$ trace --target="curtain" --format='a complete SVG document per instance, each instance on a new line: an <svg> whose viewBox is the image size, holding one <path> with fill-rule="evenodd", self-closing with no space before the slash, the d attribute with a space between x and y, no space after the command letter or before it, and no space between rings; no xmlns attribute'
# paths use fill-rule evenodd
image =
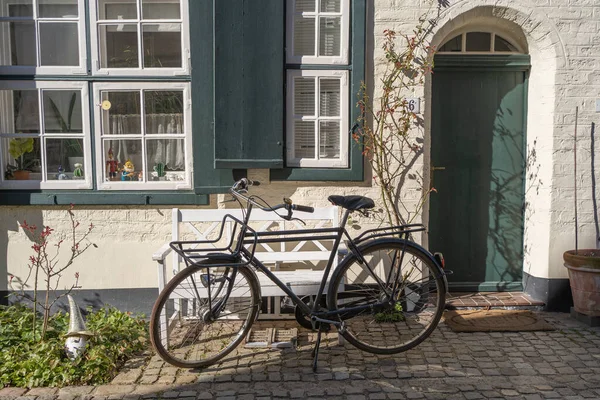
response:
<svg viewBox="0 0 600 400"><path fill-rule="evenodd" d="M161 163L165 165L168 170L185 170L185 164L184 139L180 137L175 137L171 139L153 139L152 135L160 135L179 134L183 133L183 114L147 114L146 119L146 140L147 162L149 166ZM108 134L137 134L141 133L140 120L140 114L127 114L125 115L111 115ZM110 140L109 145L113 150L114 157L119 163L123 163L130 158L134 164L141 163L141 149L137 149L135 143L139 142L136 138L127 140Z"/></svg>

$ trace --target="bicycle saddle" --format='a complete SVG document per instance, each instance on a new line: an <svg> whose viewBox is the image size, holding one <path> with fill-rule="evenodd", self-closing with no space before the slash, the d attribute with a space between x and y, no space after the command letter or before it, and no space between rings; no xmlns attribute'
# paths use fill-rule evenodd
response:
<svg viewBox="0 0 600 400"><path fill-rule="evenodd" d="M332 195L327 198L332 204L340 206L349 210L354 211L364 209L369 209L374 208L375 205L373 200L367 197L356 195L344 196L336 195Z"/></svg>

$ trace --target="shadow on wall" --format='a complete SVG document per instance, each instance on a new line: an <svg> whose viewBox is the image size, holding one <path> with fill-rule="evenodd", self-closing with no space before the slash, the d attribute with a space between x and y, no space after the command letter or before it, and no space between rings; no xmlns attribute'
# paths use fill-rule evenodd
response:
<svg viewBox="0 0 600 400"><path fill-rule="evenodd" d="M8 305L8 297L10 290L10 279L17 279L26 280L25 276L12 277L11 270L14 271L16 266L12 266L8 265L9 255L9 236L19 234L28 236L28 240L33 243L33 236L28 232L24 232L19 226L25 221L30 225L35 225L39 227L43 226L43 215L41 210L34 210L23 208L12 208L6 207L2 212L2 224L0 224L0 256L0 305ZM28 263L29 253L18 255L19 262L22 262L24 265Z"/></svg>
<svg viewBox="0 0 600 400"><path fill-rule="evenodd" d="M44 217L42 209L7 207L2 209L2 217L0 225L0 248L2 252L0 256L0 305L7 305L19 302L30 305L33 298L34 280L34 272L29 269L29 257L35 254L32 247L37 237L45 224ZM136 314L150 315L153 304L158 292L154 286L149 288L121 289L104 288L100 290L84 289L76 289L71 292L77 303L83 310L90 308L97 310L109 304L123 311L129 311ZM49 239L48 254L52 256L60 235L65 234L64 250L68 253L68 244L70 236L67 231L59 231ZM66 294L69 286L59 280L56 291L50 291L50 302L58 297ZM51 313L58 311L69 311L67 297L62 297L51 307ZM45 288L44 277L40 270L40 275L38 279L38 299L43 299L46 293ZM25 298L19 298L10 292L20 290L21 282L25 282L23 294ZM34 233L20 227L25 222L30 226L36 226L38 230ZM87 229L81 225L77 232L78 239ZM63 208L57 208L56 212L65 213L65 218L67 211ZM71 274L76 271L68 268L63 274ZM100 267L99 264L90 267ZM65 266L58 263L58 267Z"/></svg>

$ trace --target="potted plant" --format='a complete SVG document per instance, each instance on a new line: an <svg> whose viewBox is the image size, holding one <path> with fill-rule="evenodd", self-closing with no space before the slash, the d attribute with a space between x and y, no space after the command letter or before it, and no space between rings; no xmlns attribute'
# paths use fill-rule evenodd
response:
<svg viewBox="0 0 600 400"><path fill-rule="evenodd" d="M592 186L592 201L595 221L596 241L596 249L578 249L578 238L577 195L577 158L576 154L577 136L577 122L578 110L576 107L575 140L574 148L575 192L575 249L564 252L563 257L565 266L569 272L569 280L573 298L574 305L572 311L572 315L579 319L581 315L585 316L585 321L592 325L596 325L600 326L600 238L596 197L594 163L594 124L592 124L591 135L591 161L592 169L591 174Z"/></svg>
<svg viewBox="0 0 600 400"><path fill-rule="evenodd" d="M33 151L34 147L34 138L12 138L9 143L9 151L10 155L14 158L17 165L16 169L13 173L14 179L19 180L29 180L29 172L26 168L24 157L25 154Z"/></svg>

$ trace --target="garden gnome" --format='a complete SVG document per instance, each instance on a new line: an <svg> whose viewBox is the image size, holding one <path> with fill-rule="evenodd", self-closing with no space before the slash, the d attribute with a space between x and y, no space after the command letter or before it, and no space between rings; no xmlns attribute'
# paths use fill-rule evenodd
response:
<svg viewBox="0 0 600 400"><path fill-rule="evenodd" d="M109 180L113 180L116 178L117 174L118 167L118 163L114 158L112 148L109 148L108 153L108 158L106 162L107 175L107 179Z"/></svg>
<svg viewBox="0 0 600 400"><path fill-rule="evenodd" d="M133 181L137 180L136 173L135 175L134 169L135 171L134 164L129 160L127 160L123 166L123 169L121 179L123 181Z"/></svg>
<svg viewBox="0 0 600 400"><path fill-rule="evenodd" d="M93 336L93 334L86 330L85 323L79 309L71 295L67 295L69 306L70 321L69 324L69 330L66 336L67 338L65 344L65 351L70 360L74 360L84 352L87 341L87 338Z"/></svg>

